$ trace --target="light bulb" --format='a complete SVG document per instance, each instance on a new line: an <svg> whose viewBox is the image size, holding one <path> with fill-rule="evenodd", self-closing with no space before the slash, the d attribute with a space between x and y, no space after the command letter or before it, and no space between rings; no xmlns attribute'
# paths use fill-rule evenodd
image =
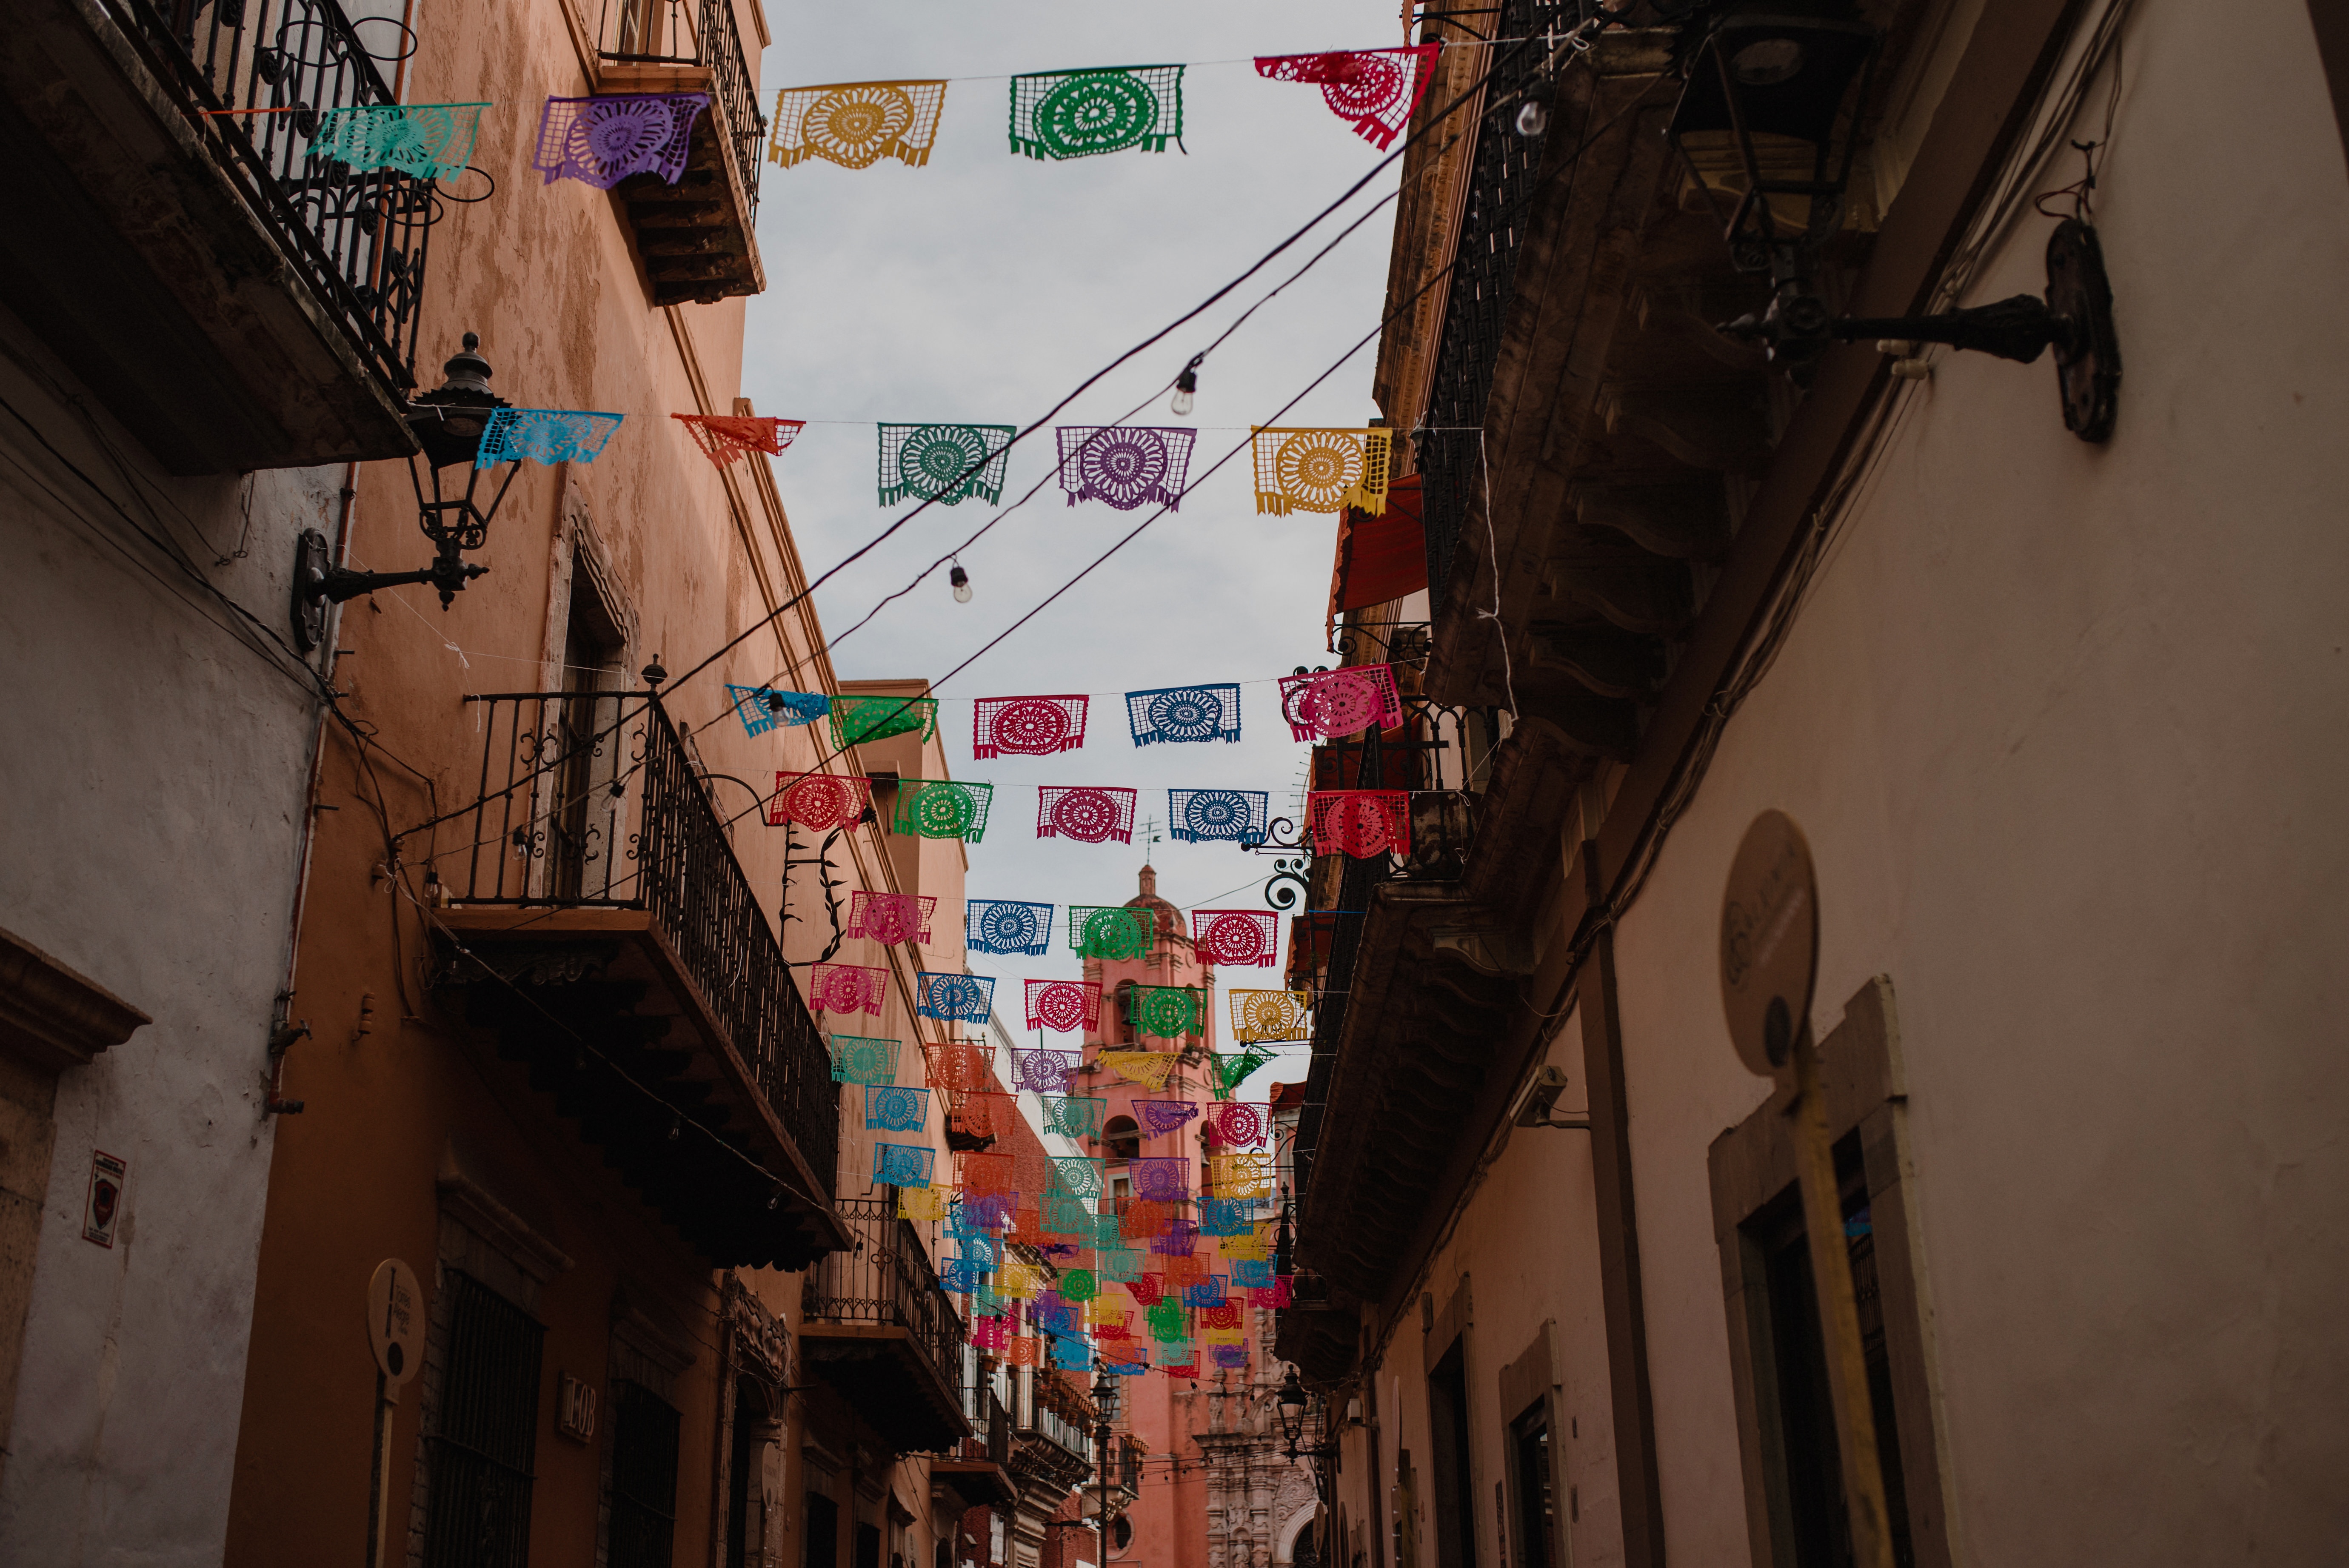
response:
<svg viewBox="0 0 2349 1568"><path fill-rule="evenodd" d="M1193 411L1196 384L1196 369L1202 356L1195 356L1178 376L1170 406L1172 412L1178 416L1187 416Z"/></svg>
<svg viewBox="0 0 2349 1568"><path fill-rule="evenodd" d="M1519 135L1527 139L1537 139L1546 131L1547 120L1547 108L1538 101L1529 98L1521 106L1515 121L1516 129Z"/></svg>
<svg viewBox="0 0 2349 1568"><path fill-rule="evenodd" d="M958 603L967 603L972 601L973 593L967 571L957 563L950 569L949 579L954 599Z"/></svg>

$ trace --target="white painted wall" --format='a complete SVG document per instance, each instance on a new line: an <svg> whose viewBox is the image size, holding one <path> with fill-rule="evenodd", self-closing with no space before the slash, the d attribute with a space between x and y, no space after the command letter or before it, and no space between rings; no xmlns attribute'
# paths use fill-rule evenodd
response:
<svg viewBox="0 0 2349 1568"><path fill-rule="evenodd" d="M138 1006L156 1021L58 1084L56 1152L37 1254L11 1450L0 1485L0 1563L48 1565L216 1563L222 1548L273 1128L260 1109L272 1001L285 980L316 703L227 629L234 613L191 582L3 408L0 412L0 662L11 682L6 746L0 748L0 922ZM307 525L333 532L342 469L267 472L244 480L165 479L14 317L0 312L0 396L149 531L172 539L201 574L290 642L286 608L295 531ZM93 1148L129 1161L125 1206L111 1251L80 1239ZM312 1040L296 1050L345 1049L340 1041Z"/></svg>
<svg viewBox="0 0 2349 1568"><path fill-rule="evenodd" d="M2349 712L2349 455L2348 181L2303 0L2140 4L2097 208L2127 366L2116 436L2090 448L2063 430L2050 367L1949 355L1918 392L1773 673L1730 725L1706 782L1619 931L1619 964L1668 1549L1676 1563L1745 1562L1731 1383L1704 1150L1765 1098L1726 1041L1713 960L1721 892L1737 840L1758 810L1783 808L1806 828L1818 865L1823 926L1816 1028L1872 974L1892 977L1908 1067L1929 1296L1937 1315L1961 1562L1987 1568L2097 1562L2335 1562L2349 1538L2349 1251L2348 1052L2349 841L2339 807ZM2042 288L2044 222L2022 222L1964 303Z"/></svg>
<svg viewBox="0 0 2349 1568"><path fill-rule="evenodd" d="M1508 1423L1522 1411L1500 1408L1499 1377L1554 1317L1557 1323L1559 1427L1552 1435L1565 1483L1576 1491L1557 1496L1560 1535L1573 1568L1599 1568L1622 1561L1607 1356L1588 1134L1565 1129L1511 1130L1473 1189L1417 1288L1433 1295L1440 1315L1464 1274L1470 1279L1473 1310L1466 1353L1479 1563L1500 1560L1491 1501L1494 1484L1508 1479ZM1416 1296L1407 1305L1376 1371L1381 1465L1372 1478L1364 1439L1349 1434L1338 1489L1349 1515L1384 1532L1391 1568L1433 1568L1437 1560L1433 1450L1425 1378L1433 1357L1449 1347L1427 1345ZM1399 1450L1408 1450L1416 1475L1418 1562L1393 1564L1392 1500ZM1565 1068L1573 1082L1554 1114L1578 1117L1583 1108L1578 1024L1572 1015L1563 1020L1544 1060ZM1521 1563L1511 1514L1510 1563Z"/></svg>

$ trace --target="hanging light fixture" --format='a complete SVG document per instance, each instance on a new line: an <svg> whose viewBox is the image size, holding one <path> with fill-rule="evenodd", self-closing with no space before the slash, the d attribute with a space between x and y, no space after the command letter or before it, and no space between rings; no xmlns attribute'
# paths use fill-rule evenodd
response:
<svg viewBox="0 0 2349 1568"><path fill-rule="evenodd" d="M1292 1363L1275 1396L1277 1416L1289 1457L1293 1460L1299 1454L1309 1397L1302 1385L1296 1367Z"/></svg>
<svg viewBox="0 0 2349 1568"><path fill-rule="evenodd" d="M2047 246L2048 291L1931 315L1891 318L1837 317L1819 294L1814 276L1822 248L1844 224L1846 201L1879 41L1878 30L1860 22L1750 15L1723 17L1701 44L1667 133L1723 224L1733 265L1740 272L1769 277L1772 294L1766 308L1719 326L1725 335L1760 344L1797 385L1808 386L1819 359L1837 343L1875 339L1882 351L1909 361L1919 344L1936 343L2030 363L2054 347L2065 426L2084 439L2101 442L2113 429L2120 367L2108 284L2095 232L2083 216L2061 220ZM1722 196L1736 198L1723 215Z"/></svg>
<svg viewBox="0 0 2349 1568"><path fill-rule="evenodd" d="M1170 406L1171 411L1177 416L1187 416L1193 412L1197 380L1196 372L1205 358L1203 354L1194 356L1178 375Z"/></svg>
<svg viewBox="0 0 2349 1568"><path fill-rule="evenodd" d="M953 596L957 603L967 603L972 601L973 593L968 573L957 561L950 567L949 583Z"/></svg>
<svg viewBox="0 0 2349 1568"><path fill-rule="evenodd" d="M419 507L419 528L435 546L437 559L427 568L403 573L357 572L332 563L327 541L319 530L305 530L299 535L293 590L293 620L297 644L305 652L317 646L325 632L326 606L389 587L420 583L437 588L445 611L468 582L487 573L487 567L462 561L462 552L482 549L490 523L521 465L510 465L485 507L476 498L482 473L476 461L487 424L494 411L512 406L490 389L491 366L479 353L479 335L467 332L460 352L445 362L443 385L412 397L405 418L421 450L407 459ZM460 494L443 489L442 469L460 464L465 467L467 482ZM425 473L418 468L420 455L429 474L430 499L427 500Z"/></svg>
<svg viewBox="0 0 2349 1568"><path fill-rule="evenodd" d="M1528 139L1537 139L1545 133L1548 123L1548 106L1554 100L1555 84L1546 65L1521 89L1521 103L1514 121L1516 130L1519 136Z"/></svg>

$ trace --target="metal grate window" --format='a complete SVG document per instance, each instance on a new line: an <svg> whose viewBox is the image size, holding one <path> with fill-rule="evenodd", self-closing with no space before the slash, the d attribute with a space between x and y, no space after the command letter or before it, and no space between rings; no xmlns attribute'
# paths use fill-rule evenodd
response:
<svg viewBox="0 0 2349 1568"><path fill-rule="evenodd" d="M669 1568L674 1530L680 1413L643 1385L616 1380L611 1398L614 1420L608 1568Z"/></svg>
<svg viewBox="0 0 2349 1568"><path fill-rule="evenodd" d="M432 1445L431 1485L424 1562L427 1568L523 1568L527 1562L543 1326L471 1276L451 1271L443 1288L449 1305L449 1348Z"/></svg>

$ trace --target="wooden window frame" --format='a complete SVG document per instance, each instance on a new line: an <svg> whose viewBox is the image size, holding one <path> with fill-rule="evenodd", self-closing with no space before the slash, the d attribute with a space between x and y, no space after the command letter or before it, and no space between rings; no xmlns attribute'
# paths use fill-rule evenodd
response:
<svg viewBox="0 0 2349 1568"><path fill-rule="evenodd" d="M1907 1092L1890 980L1879 975L1859 989L1819 1048L1830 1135L1838 1142L1857 1133L1868 1200L1910 1533L1917 1568L1951 1568L1954 1559L1945 1412L1933 1344L1930 1303L1919 1239L1913 1144L1907 1122ZM1795 1568L1773 1346L1765 1250L1755 1228L1795 1184L1796 1157L1787 1097L1783 1090L1712 1143L1708 1154L1712 1202L1720 1258L1751 1550L1754 1568Z"/></svg>

